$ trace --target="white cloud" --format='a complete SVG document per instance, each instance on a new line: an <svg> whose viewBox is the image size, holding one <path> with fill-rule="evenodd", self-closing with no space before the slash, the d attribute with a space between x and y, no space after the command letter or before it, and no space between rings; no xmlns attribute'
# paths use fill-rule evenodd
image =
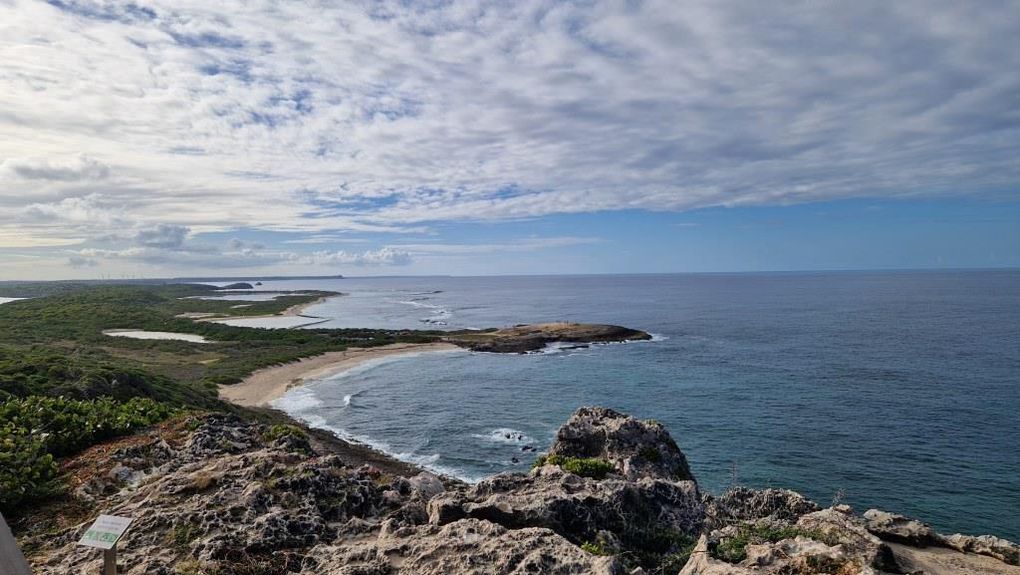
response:
<svg viewBox="0 0 1020 575"><path fill-rule="evenodd" d="M113 248L86 247L72 252L67 263L74 267L93 266L104 260L135 262L151 265L179 268L264 268L270 266L293 266L297 265L321 267L343 265L360 267L403 266L412 263L413 257L408 251L388 247L358 252L322 250L308 253L267 249L259 243L245 242L235 238L228 241L224 247L187 241L188 228L160 225L150 230L143 230L129 239L136 245Z"/></svg>
<svg viewBox="0 0 1020 575"><path fill-rule="evenodd" d="M94 267L98 265L98 263L95 259L83 257L78 255L72 255L68 257L67 264L72 267Z"/></svg>
<svg viewBox="0 0 1020 575"><path fill-rule="evenodd" d="M300 261L320 265L350 264L357 266L396 266L407 265L412 262L412 256L407 251L385 247L375 251L349 252L341 250L332 252L326 251L317 251L309 255L296 258Z"/></svg>
<svg viewBox="0 0 1020 575"><path fill-rule="evenodd" d="M398 244L393 246L394 248L407 251L413 254L432 255L448 255L489 254L503 252L526 252L554 248L601 243L601 238L564 236L564 237L525 238L501 243L472 243L456 244L442 243Z"/></svg>
<svg viewBox="0 0 1020 575"><path fill-rule="evenodd" d="M9 178L19 178L27 180L48 180L68 182L103 179L109 175L109 166L87 156L80 154L66 158L12 158L0 162L0 173Z"/></svg>
<svg viewBox="0 0 1020 575"><path fill-rule="evenodd" d="M89 194L82 196L64 198L58 201L46 203L33 203L26 206L21 212L22 217L30 221L54 221L87 224L107 224L114 218L115 208L104 204L101 196L97 194Z"/></svg>
<svg viewBox="0 0 1020 575"><path fill-rule="evenodd" d="M787 203L854 197L908 197L941 195L1014 196L1020 173L1020 75L1011 72L1020 58L1020 2L1008 1L977 9L954 2L750 3L733 0L558 3L549 0L335 3L156 0L138 5L86 0L56 3L17 0L0 5L0 134L0 222L18 222L24 240L0 240L0 245L57 245L160 225L187 227L192 235L243 228L320 234L427 232L431 222L522 219L556 213L614 210L681 210L706 206Z"/></svg>
<svg viewBox="0 0 1020 575"><path fill-rule="evenodd" d="M139 244L143 246L158 248L170 249L181 248L190 230L184 226L163 224L159 224L152 228L140 230L135 236L134 240Z"/></svg>

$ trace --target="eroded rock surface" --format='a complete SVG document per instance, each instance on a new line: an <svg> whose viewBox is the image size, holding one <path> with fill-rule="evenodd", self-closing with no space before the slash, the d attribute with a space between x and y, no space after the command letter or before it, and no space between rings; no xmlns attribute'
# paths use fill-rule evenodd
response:
<svg viewBox="0 0 1020 575"><path fill-rule="evenodd" d="M572 544L551 530L538 528L508 529L488 521L467 519L442 526L429 525L397 530L383 529L375 539L368 543L336 546L322 546L312 549L310 555L323 558L317 562L319 572L353 575L447 575L451 574L492 575L513 575L536 574L565 575L585 573L595 575L624 575L624 571L618 559L593 555Z"/></svg>
<svg viewBox="0 0 1020 575"><path fill-rule="evenodd" d="M816 504L795 491L774 488L759 490L742 487L735 487L716 497L706 496L708 520L711 528L720 528L740 522L749 522L784 523L795 522L802 516L822 509Z"/></svg>
<svg viewBox="0 0 1020 575"><path fill-rule="evenodd" d="M464 518L484 519L510 528L543 527L552 529L576 543L595 540L601 531L610 532L627 547L640 546L655 533L669 531L688 536L695 536L700 530L705 515L695 483L648 478L632 481L609 478L602 480L581 477L552 466L536 468L531 475L505 474L485 479L464 492L444 494L429 502L430 522L444 524Z"/></svg>
<svg viewBox="0 0 1020 575"><path fill-rule="evenodd" d="M581 408L559 432L547 462L526 474L498 474L473 486L394 465L387 474L350 456L319 454L301 430L266 426L224 414L193 417L95 447L63 463L75 487L63 501L37 513L18 536L37 574L100 572L101 553L74 544L99 512L135 518L120 546L120 572L130 575L206 575L290 573L359 575L554 574L808 575L813 574L864 575L923 571L931 575L1019 573L1017 545L995 537L937 536L925 524L873 509L861 517L846 505L823 509L792 490L736 488L716 497L701 494L682 453L661 425L598 408ZM579 461L599 461L600 465L571 465Z"/></svg>
<svg viewBox="0 0 1020 575"><path fill-rule="evenodd" d="M654 421L643 421L602 407L584 407L577 410L558 431L555 440L548 453L552 456L601 459L612 463L618 473L626 479L654 478L695 481L684 455L663 425Z"/></svg>
<svg viewBox="0 0 1020 575"><path fill-rule="evenodd" d="M988 556L1012 565L1020 565L1020 546L1013 542L990 535L972 536L957 534L939 537L939 541L943 544L958 551Z"/></svg>
<svg viewBox="0 0 1020 575"><path fill-rule="evenodd" d="M899 515L875 509L870 509L863 514L867 530L886 541L892 541L918 547L925 547L931 545L939 544L939 539L933 528L925 523Z"/></svg>

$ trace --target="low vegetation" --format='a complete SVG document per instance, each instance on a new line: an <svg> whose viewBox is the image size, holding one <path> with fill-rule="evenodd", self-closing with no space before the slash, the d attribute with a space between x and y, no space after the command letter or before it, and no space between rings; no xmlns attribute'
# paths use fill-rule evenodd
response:
<svg viewBox="0 0 1020 575"><path fill-rule="evenodd" d="M254 329L193 320L195 314L256 316L280 313L291 306L313 302L334 292L306 292L283 295L269 301L244 302L241 308L237 300L200 299L217 293L213 287L201 285L101 285L66 282L29 283L0 283L0 296L30 298L0 305L0 510L6 512L61 490L55 458L74 453L95 443L162 420L175 410L192 408L220 410L235 409L219 401L216 385L235 383L258 369L352 346L367 347L400 342L435 342L441 333L400 330L345 329ZM141 340L103 335L109 329L133 329L198 334L215 343L205 344L171 340ZM295 433L283 428L273 431L281 436Z"/></svg>
<svg viewBox="0 0 1020 575"><path fill-rule="evenodd" d="M542 456L537 459L533 466L538 467L545 465L555 465L566 471L580 476L593 478L599 480L603 479L611 472L615 470L614 465L604 459L596 458L588 458L568 457L560 455L552 455L548 456Z"/></svg>
<svg viewBox="0 0 1020 575"><path fill-rule="evenodd" d="M835 544L826 535L820 532L792 527L772 527L764 525L756 526L749 525L741 527L736 535L722 540L710 550L713 557L732 563L737 563L744 560L747 556L746 549L748 545L768 543L773 543L783 540L801 536L813 539L829 544Z"/></svg>
<svg viewBox="0 0 1020 575"><path fill-rule="evenodd" d="M60 489L55 458L72 454L99 441L130 433L136 429L165 420L176 412L174 408L147 398L133 398L123 403L110 398L90 400L76 400L59 397L32 396L25 398L13 398L0 403L0 511L8 515L26 503L51 495Z"/></svg>

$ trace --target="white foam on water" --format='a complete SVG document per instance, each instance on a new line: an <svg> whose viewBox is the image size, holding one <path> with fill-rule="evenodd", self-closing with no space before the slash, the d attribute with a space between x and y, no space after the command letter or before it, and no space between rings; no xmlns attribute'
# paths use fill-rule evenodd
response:
<svg viewBox="0 0 1020 575"><path fill-rule="evenodd" d="M488 434L472 434L472 437L498 443L514 445L531 445L535 443L535 440L527 435L523 432L510 428L498 428L493 430Z"/></svg>
<svg viewBox="0 0 1020 575"><path fill-rule="evenodd" d="M353 434L342 428L330 425L324 417L313 413L293 412L274 402L273 406L278 407L296 419L303 422L311 427L325 430L348 442L364 445L404 462L413 464L438 474L456 478L467 483L476 483L484 477L467 474L462 470L448 466L438 464L441 458L440 453L422 454L411 452L397 452L387 442L378 440L365 435Z"/></svg>
<svg viewBox="0 0 1020 575"><path fill-rule="evenodd" d="M313 410L323 405L323 402L315 395L314 390L303 387L298 387L288 391L282 396L271 402L271 405L288 413L303 412L309 410Z"/></svg>
<svg viewBox="0 0 1020 575"><path fill-rule="evenodd" d="M542 349L530 352L527 354L546 355L560 354L564 352L574 352L602 346L621 345L649 343L663 341L670 338L664 335L650 333L651 339L631 339L615 341L593 342L573 342L567 341L551 342L545 345ZM587 355L578 353L569 353L568 356L577 355Z"/></svg>
<svg viewBox="0 0 1020 575"><path fill-rule="evenodd" d="M455 478L470 483L475 483L481 480L485 475L471 475L460 469L439 464L442 455L438 453L423 454L412 451L397 451L389 443L364 435L351 433L340 427L332 425L318 411L325 403L316 396L316 387L326 382L334 382L360 374L382 365L425 354L444 353L471 353L462 349L432 350L398 354L371 360L307 385L289 390L281 397L271 402L272 406L285 412L292 417L312 427L327 430L345 441L364 445L404 462L411 463L439 474ZM343 407L350 407L354 398L362 392L354 392L343 397Z"/></svg>

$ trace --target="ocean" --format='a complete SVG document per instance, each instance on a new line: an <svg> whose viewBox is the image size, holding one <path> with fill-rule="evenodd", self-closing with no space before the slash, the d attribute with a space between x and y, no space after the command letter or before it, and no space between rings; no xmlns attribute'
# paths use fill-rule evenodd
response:
<svg viewBox="0 0 1020 575"><path fill-rule="evenodd" d="M350 294L307 309L307 313L331 320L311 327L478 328L560 320L618 324L654 333L654 341L547 350L531 355L500 355L460 351L387 359L292 390L276 404L296 417L433 469L471 481L503 471L528 469L536 454L547 449L559 427L579 405L602 405L665 424L682 447L702 488L717 493L732 485L791 488L826 506L837 499L863 511L872 506L924 519L942 532L989 533L1020 541L1020 271L935 271L596 276L379 278L266 282L260 289L330 289Z"/></svg>

